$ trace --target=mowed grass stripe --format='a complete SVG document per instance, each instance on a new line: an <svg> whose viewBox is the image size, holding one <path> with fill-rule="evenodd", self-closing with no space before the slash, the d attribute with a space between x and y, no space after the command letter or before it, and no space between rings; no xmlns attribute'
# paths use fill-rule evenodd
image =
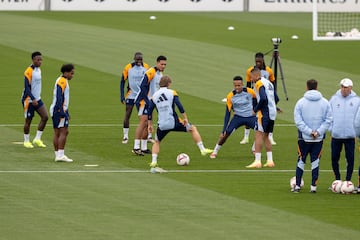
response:
<svg viewBox="0 0 360 240"><path fill-rule="evenodd" d="M119 235L123 239L138 239L147 237L159 239L217 239L226 236L227 239L257 239L263 238L270 239L307 239L311 238L322 239L331 239L335 234L346 233L347 239L355 239L359 232L324 223L302 216L263 206L231 197L191 185L172 180L156 175L139 175L99 174L96 178L74 173L66 176L54 174L50 179L45 175L31 174L20 179L15 175L11 175L0 184L7 194L2 196L1 211L11 217L6 221L2 221L4 229L12 228L19 218L24 219L24 228L19 228L16 232L11 231L13 239L19 239L26 236L27 239L45 239L49 237L53 239L75 239L75 235L79 239L97 239L106 237L116 239ZM63 231L67 228L72 228L75 234ZM17 207L23 211L16 211ZM46 232L41 230L47 228Z"/></svg>
<svg viewBox="0 0 360 240"><path fill-rule="evenodd" d="M2 238L16 239L92 239L142 239L146 238L175 239L216 239L220 237L230 239L254 239L274 237L284 239L339 236L355 239L353 232L357 232L357 195L348 196L331 193L327 188L333 179L332 172L322 172L316 196L307 193L311 174L307 170L303 176L307 187L300 195L289 193L289 179L294 172L188 173L183 172L158 175L143 173L128 174L114 173L1 173L0 178L0 218L7 231ZM1 78L5 87L1 89L5 114L0 123L18 124L23 122L19 101L22 84L23 69L30 63L29 54L36 49L43 52L44 100L49 108L53 85L62 63L70 61L76 63L76 76L71 83L71 104L72 124L98 123L111 124L120 123L123 117L124 106L120 105L118 93L121 68L132 58L134 51L143 50L147 62L152 64L157 55L166 54L169 58L167 73L174 77L174 88L180 92L180 96L193 123L223 124L224 104L219 101L232 89L231 80L235 74L244 75L245 68L252 64L254 52L271 49L270 37L294 34L287 28L249 24L255 16L239 15L239 22L245 21L237 31L224 31L211 15L196 29L202 18L193 16L194 23L175 30L174 26L182 25L180 14L164 14L168 21L167 36L159 34L152 22L145 22L137 13L128 15L142 23L134 31L124 27L122 14L112 13L113 28L96 13L51 13L47 16L36 13L1 13L0 19L9 24L4 25L0 46L3 53L4 74ZM98 164L97 170L120 169L148 170L149 157L139 158L131 154L132 144L121 145L121 126L71 127L66 153L76 161L72 164L56 164L53 160L54 154L51 145L53 134L50 121L43 138L49 148L29 150L10 142L22 140L22 125L0 128L0 170L87 171L85 164ZM290 119L287 123L292 123L292 112L296 97L301 96L305 90L305 77L314 76L319 78L321 89L327 97L338 88L338 82L345 72L333 70L348 69L357 80L360 71L346 63L352 59L344 57L349 48L356 49L355 43L312 43L309 37L303 37L301 32L299 41L284 40L280 49L290 99L287 103L283 98L280 106L284 111L277 120ZM253 160L249 147L238 145L244 131L240 130L230 138L215 161L202 157L189 136L171 134L163 144L159 162L164 169L183 170L175 164L175 156L181 151L188 153L192 159L189 170L224 169L240 169ZM296 128L275 128L278 145L273 147L276 166L279 170L296 169ZM198 126L207 147L213 147L222 128ZM330 169L329 144L327 138L320 169ZM277 21L259 14L258 22L270 22L276 26ZM309 19L298 24L310 29ZM80 19L84 24L71 24L74 18ZM291 23L285 17L280 25ZM189 37L184 37L182 28L187 30ZM38 26L37 31L24 25ZM274 14L276 19L282 19L282 14ZM25 226L18 232L20 222ZM138 123L134 115L131 123ZM207 42L202 39L216 37ZM135 136L132 126L130 136ZM313 227L320 222L320 229ZM336 236L332 229L340 231ZM36 129L33 125L32 138ZM265 60L269 64L269 54ZM25 35L29 41L23 41Z"/></svg>
<svg viewBox="0 0 360 240"><path fill-rule="evenodd" d="M97 239L102 237L115 238L116 234L121 234L128 239L136 239L143 238L150 234L160 239L170 238L174 236L178 239L185 239L195 235L197 239L216 239L222 234L226 234L228 239L237 239L240 234L248 239L256 239L272 234L266 239L289 238L295 233L301 240L305 234L308 238L317 227L319 239L325 239L330 236L329 229L347 234L351 240L354 232L342 227L334 228L326 223L321 223L308 217L291 213L259 203L250 204L240 196L233 198L224 193L220 194L216 191L215 195L202 194L202 190L214 194L205 187L200 187L193 184L183 184L182 180L168 180L174 174L164 175L143 174L94 173L90 175L77 172L69 173L54 173L50 176L46 173L35 173L31 174L11 174L5 178L2 188L6 194L2 196L2 206L15 206L11 208L14 212L8 211L1 211L6 215L10 214L8 225L14 224L19 219L26 219L24 230L16 232L21 240L25 232L31 232L34 239L41 239L37 232L45 228L50 230L43 234L44 239L54 236L82 239ZM48 159L40 162L30 157L35 155L27 153L28 157L8 159L9 163L19 168L27 164L31 169L47 166L53 169L64 169L70 170L80 168L79 163L71 164L56 164ZM242 176L243 182L238 184L239 189L257 185L256 181L248 184L247 180L263 178L267 176L259 172L246 173L250 177ZM279 181L284 181L280 195L287 198L293 198L288 191L288 176L279 176ZM71 150L82 164L95 156ZM104 166L112 166L116 169L122 168L121 161L115 163L110 160L102 162ZM67 233L54 228L59 225L73 229L73 234ZM300 197L306 202L310 200L310 195L305 192ZM211 173L216 180L218 175L223 173ZM177 173L189 177L195 174ZM14 229L9 227L9 231L14 237ZM36 155L49 155L40 151ZM12 193L16 195L16 202L12 197ZM22 152L17 145L17 152ZM323 198L328 198L322 191ZM40 192L47 193L43 197ZM347 200L340 198L335 201ZM199 192L193 196L193 191ZM128 201L124 205L121 201ZM32 188L35 195L32 197ZM3 159L2 164L7 163ZM188 185L192 185L188 191ZM48 202L50 206L43 203ZM11 201L13 205L7 202Z"/></svg>
<svg viewBox="0 0 360 240"><path fill-rule="evenodd" d="M80 72L78 77L80 85L96 85L104 83L118 87L118 81L122 67L131 59L134 49L138 50L139 46L146 56L146 61L152 65L156 56L164 53L169 59L167 73L175 78L173 87L179 91L204 99L217 102L224 98L232 87L229 83L234 75L244 75L245 71L250 64L254 53L251 51L194 41L154 35L86 25L28 17L15 16L8 14L0 14L0 18L11 20L12 24L3 31L4 36L0 42L1 44L23 50L36 49L40 44L45 51L47 57L67 62L70 61L82 66L101 72L112 74L112 79L108 76L104 79L87 79L81 83ZM304 93L298 89L305 89L305 81L310 78L318 79L324 96L328 98L333 94L338 87L339 80L345 76L355 79L360 77L358 74L351 74L328 68L319 67L298 62L282 57L282 64L285 75L285 84L289 101L285 101L285 94L280 80L278 84L278 93L282 100L279 105L285 110L283 114L279 114L278 118L289 121L293 119L292 110L295 103ZM38 27L40 32L48 33L39 39L36 32L25 26L22 22L30 22ZM24 44L20 36L27 35L28 39ZM355 86L354 90L360 89L359 86ZM207 91L201 91L205 86ZM269 63L270 55L266 61ZM60 33L66 31L66 35Z"/></svg>

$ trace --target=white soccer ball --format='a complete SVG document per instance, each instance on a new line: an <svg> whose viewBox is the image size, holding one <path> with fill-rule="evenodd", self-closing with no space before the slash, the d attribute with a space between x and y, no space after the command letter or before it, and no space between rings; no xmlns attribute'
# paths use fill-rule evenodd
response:
<svg viewBox="0 0 360 240"><path fill-rule="evenodd" d="M335 34L335 32L326 32L325 36L328 37L333 37Z"/></svg>
<svg viewBox="0 0 360 240"><path fill-rule="evenodd" d="M351 34L359 34L360 33L359 29L355 28L351 29L350 33L351 31Z"/></svg>
<svg viewBox="0 0 360 240"><path fill-rule="evenodd" d="M346 194L351 194L354 190L354 186L352 182L350 181L343 181L342 185L341 186L341 190L340 188L341 193Z"/></svg>
<svg viewBox="0 0 360 240"><path fill-rule="evenodd" d="M340 180L336 180L332 182L331 188L332 192L336 193L340 193L341 191L342 181Z"/></svg>
<svg viewBox="0 0 360 240"><path fill-rule="evenodd" d="M185 166L189 165L190 161L190 157L185 153L181 153L177 156L176 160L177 164L181 166Z"/></svg>
<svg viewBox="0 0 360 240"><path fill-rule="evenodd" d="M296 184L296 176L295 176L291 178L290 181L290 186L293 190L295 188ZM301 179L301 183L300 187L302 188L304 185L304 181L305 180Z"/></svg>

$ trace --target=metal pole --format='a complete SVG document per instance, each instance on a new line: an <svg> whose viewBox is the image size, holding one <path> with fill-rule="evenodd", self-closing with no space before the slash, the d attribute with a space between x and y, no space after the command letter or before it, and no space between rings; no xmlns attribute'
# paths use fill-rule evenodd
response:
<svg viewBox="0 0 360 240"><path fill-rule="evenodd" d="M243 5L243 10L244 12L248 12L249 10L249 0L244 0Z"/></svg>
<svg viewBox="0 0 360 240"><path fill-rule="evenodd" d="M274 50L273 54L274 64L274 75L275 79L274 86L276 92L277 90L277 82L278 80L277 75L278 59L278 45L276 44L274 44Z"/></svg>
<svg viewBox="0 0 360 240"><path fill-rule="evenodd" d="M51 9L51 0L44 0L45 2L45 11L50 11Z"/></svg>
<svg viewBox="0 0 360 240"><path fill-rule="evenodd" d="M281 63L280 56L278 56L278 61L280 72L281 79L283 87L283 90L285 94L286 99L288 102L288 94L286 89L284 77Z"/></svg>

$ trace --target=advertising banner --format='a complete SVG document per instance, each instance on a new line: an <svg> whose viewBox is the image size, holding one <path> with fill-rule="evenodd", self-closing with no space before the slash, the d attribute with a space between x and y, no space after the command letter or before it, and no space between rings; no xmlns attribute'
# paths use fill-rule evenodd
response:
<svg viewBox="0 0 360 240"><path fill-rule="evenodd" d="M244 0L51 0L51 10L58 11L243 11Z"/></svg>
<svg viewBox="0 0 360 240"><path fill-rule="evenodd" d="M15 10L20 11L24 10L25 11L31 11L44 10L45 8L45 0L0 0L0 11L7 10L5 11L11 10Z"/></svg>
<svg viewBox="0 0 360 240"><path fill-rule="evenodd" d="M318 1L317 7L318 6L319 11L327 11L350 12L360 12L360 0L251 0L249 3L249 11L252 12L312 12L313 6L313 1Z"/></svg>

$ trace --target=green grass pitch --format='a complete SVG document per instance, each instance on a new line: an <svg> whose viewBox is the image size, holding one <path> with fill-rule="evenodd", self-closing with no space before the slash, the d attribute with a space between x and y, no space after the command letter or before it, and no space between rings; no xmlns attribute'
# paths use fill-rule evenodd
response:
<svg viewBox="0 0 360 240"><path fill-rule="evenodd" d="M359 195L347 195L333 194L327 189L334 178L331 171L329 138L325 140L317 195L308 193L311 178L309 170L304 173L305 188L301 194L292 194L289 190L289 179L294 175L297 155L297 133L293 123L293 106L304 93L306 80L313 78L319 80L319 89L327 99L338 89L340 80L347 76L355 82L354 90L359 93L360 70L356 63L360 42L313 42L311 38L311 15L304 13L202 13L48 12L0 12L1 31L0 44L1 83L0 94L1 109L0 130L0 239L77 239L320 239L358 239ZM277 145L273 146L275 169L248 170L244 167L253 160L249 145L239 145L243 132L242 128L233 134L222 148L216 161L202 156L188 134L170 133L162 144L159 159L160 166L170 171L166 174L149 174L150 156L138 157L131 154L137 118L134 112L131 120L129 145L121 144L124 107L119 100L119 82L122 69L132 58L134 52L142 51L146 62L153 65L157 56L162 54L168 57L167 73L175 80L172 87L178 91L191 122L197 125L206 146L211 148L215 145L223 123L224 105L221 101L232 88L232 76L245 74L246 68L253 64L255 51L268 52L265 63L270 64L273 48L272 37L282 38L279 48L288 102L281 81L278 82L279 104L284 112L278 115L274 135ZM71 90L70 112L72 117L66 152L75 162L71 164L55 164L52 146L53 131L50 119L43 136L47 149L25 149L20 145L23 139L23 118L20 100L23 83L23 72L31 61L30 54L36 50L43 52L43 84L42 97L48 109L51 103L53 85L63 63L72 62L76 67L75 78L70 82ZM175 158L179 152L186 152L192 158L188 167L176 166ZM39 119L37 115L32 123L31 134L33 138ZM342 155L341 168L345 170L345 161ZM157 20L149 20L150 15L157 15ZM357 185L357 170L352 180ZM234 26L235 31L227 31L228 26ZM300 39L292 40L291 35L298 35ZM356 169L360 163L356 152Z"/></svg>

